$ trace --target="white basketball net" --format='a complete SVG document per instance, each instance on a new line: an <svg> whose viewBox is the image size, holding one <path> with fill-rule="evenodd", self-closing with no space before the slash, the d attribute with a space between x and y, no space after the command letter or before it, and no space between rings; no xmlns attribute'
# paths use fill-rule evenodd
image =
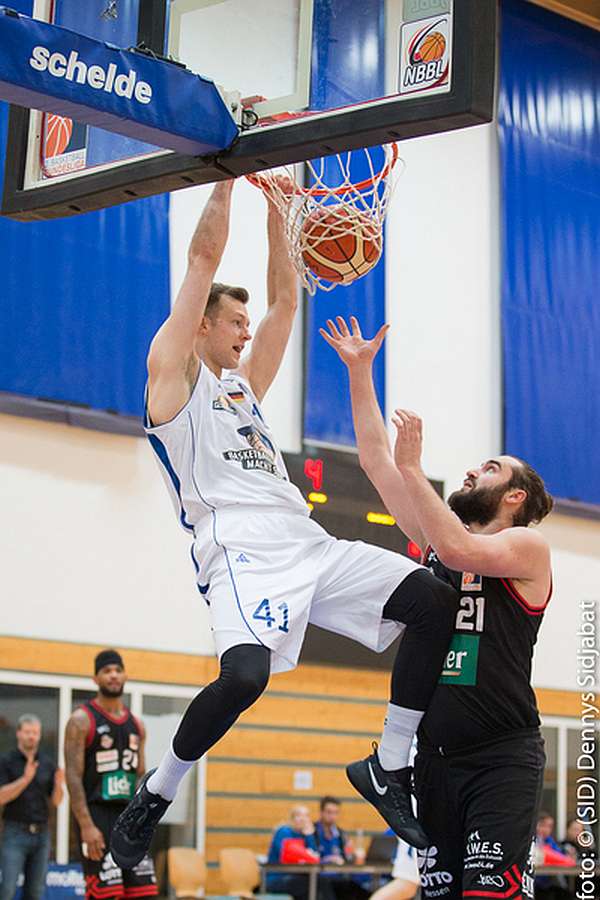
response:
<svg viewBox="0 0 600 900"><path fill-rule="evenodd" d="M392 169L398 157L397 145L389 144L376 149L383 153L383 160L376 168L372 156L372 151L367 148L306 162L311 178L311 187L303 188L296 181L293 166L286 166L248 176L250 182L259 187L275 203L283 218L290 257L309 295L314 295L318 288L328 292L340 284L348 284L365 274L375 265L381 254L383 239L383 224L393 187ZM332 281L308 267L306 259L311 250L318 249L319 242L330 240L342 241L345 237L353 235L368 242L370 262L365 262L362 270L353 271L340 280ZM369 176L356 185L352 179L351 168L353 153L363 155L367 163ZM311 214L327 218L324 226L316 217L316 228L312 226L312 219L304 226Z"/></svg>

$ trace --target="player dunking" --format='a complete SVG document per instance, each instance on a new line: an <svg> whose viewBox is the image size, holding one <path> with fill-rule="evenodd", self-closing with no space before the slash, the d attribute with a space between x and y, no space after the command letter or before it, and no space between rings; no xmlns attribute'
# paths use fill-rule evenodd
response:
<svg viewBox="0 0 600 900"><path fill-rule="evenodd" d="M96 697L75 710L68 721L65 734L65 757L66 777L72 811L78 825L86 887L86 900L102 900L155 897L158 893L152 860L147 855L131 870L122 870L115 864L108 849L111 831L118 816L134 792L137 780L145 772L144 755L145 733L143 724L124 706L121 699L126 679L123 661L119 653L108 648L95 657L95 681L99 689Z"/></svg>
<svg viewBox="0 0 600 900"><path fill-rule="evenodd" d="M279 368L296 314L296 278L287 252L282 221L275 206L268 200L267 311L258 328L249 354L241 361L242 352L250 339L246 290L212 282L228 238L232 181L215 187L190 243L186 275L170 316L153 339L148 359L147 431L181 524L194 539L192 550L198 585L208 604L220 667L220 676L193 700L184 715L170 747L156 771L149 774L113 831L111 846L115 859L125 867L134 865L147 849L155 826L173 798L182 777L264 691L270 674L295 667L308 622L354 639L381 652L405 629L392 677L391 698L380 750L366 761L373 781L372 798L388 823L407 840L424 847L428 841L411 810L408 759L411 742L436 683L451 636L457 592L408 559L370 544L336 540L309 518L307 506L298 489L289 481L280 451L259 406Z"/></svg>
<svg viewBox="0 0 600 900"><path fill-rule="evenodd" d="M349 369L354 421L361 462L386 505L405 533L425 548L425 566L461 592L453 639L441 678L419 728L415 778L419 817L432 843L419 857L424 898L499 900L533 895L532 847L545 760L535 696L530 683L533 650L552 586L549 548L544 538L527 525L541 521L553 507L539 475L523 461L503 455L467 470L463 488L450 495L447 507L433 489L421 469L422 425L417 414L397 409L393 421L398 431L393 459L373 386L372 363L385 332L385 326L374 341L363 340L357 320L351 319L351 331L341 317L321 334L334 347Z"/></svg>

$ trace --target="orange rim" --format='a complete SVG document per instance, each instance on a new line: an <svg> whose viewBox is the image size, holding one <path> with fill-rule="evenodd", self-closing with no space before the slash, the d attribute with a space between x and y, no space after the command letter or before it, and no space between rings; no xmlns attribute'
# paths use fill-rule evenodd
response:
<svg viewBox="0 0 600 900"><path fill-rule="evenodd" d="M350 185L357 191L361 191L372 185L375 179L383 180L388 176L398 159L398 148L397 143L392 142L392 157L380 172L355 184ZM298 194L316 196L337 195L345 193L349 190L348 186L344 186L331 190L320 188L304 188L296 183L295 193ZM248 181L256 187L263 189L260 174L251 173L245 176Z"/></svg>

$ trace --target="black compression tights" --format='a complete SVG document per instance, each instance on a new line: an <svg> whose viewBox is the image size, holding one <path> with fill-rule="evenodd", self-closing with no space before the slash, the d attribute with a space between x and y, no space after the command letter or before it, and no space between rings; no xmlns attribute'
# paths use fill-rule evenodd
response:
<svg viewBox="0 0 600 900"><path fill-rule="evenodd" d="M383 618L405 623L406 627L393 668L391 683L391 702L397 705L416 710L425 710L435 688L453 631L458 602L458 592L423 568L409 574L395 590L384 607ZM266 688L270 672L270 652L266 647L248 644L234 647L223 653L219 677L200 692L188 706L173 741L174 752L182 760L197 760L226 733L242 712L254 703Z"/></svg>
<svg viewBox="0 0 600 900"><path fill-rule="evenodd" d="M270 652L267 647L247 644L233 647L224 653L221 660L219 677L200 692L189 705L180 723L173 741L173 751L181 760L197 760L229 730L242 712L254 703L266 688L270 672Z"/></svg>
<svg viewBox="0 0 600 900"><path fill-rule="evenodd" d="M402 638L393 668L391 680L391 702L396 705L416 710L425 710L437 685L454 628L459 599L458 593L449 585L437 578L425 569L418 569L409 575L395 590L384 607L383 618L405 623L406 629Z"/></svg>

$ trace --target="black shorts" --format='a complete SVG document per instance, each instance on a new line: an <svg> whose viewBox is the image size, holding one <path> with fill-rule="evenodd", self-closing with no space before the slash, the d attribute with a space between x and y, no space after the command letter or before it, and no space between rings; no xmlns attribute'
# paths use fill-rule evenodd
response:
<svg viewBox="0 0 600 900"><path fill-rule="evenodd" d="M533 897L534 838L545 764L544 743L536 729L472 749L447 755L420 747L415 763L415 783L419 818L432 844L426 851L417 851L423 898L427 900L458 900L463 897L488 900L520 900Z"/></svg>
<svg viewBox="0 0 600 900"><path fill-rule="evenodd" d="M86 900L111 900L111 898L126 898L126 900L136 900L140 898L157 896L158 892L153 862L147 854L132 870L123 870L116 865L109 851L110 837L114 824L124 807L120 805L115 806L98 804L90 806L90 813L95 825L103 834L106 847L104 855L101 860L93 861L82 855L82 862L86 885Z"/></svg>

